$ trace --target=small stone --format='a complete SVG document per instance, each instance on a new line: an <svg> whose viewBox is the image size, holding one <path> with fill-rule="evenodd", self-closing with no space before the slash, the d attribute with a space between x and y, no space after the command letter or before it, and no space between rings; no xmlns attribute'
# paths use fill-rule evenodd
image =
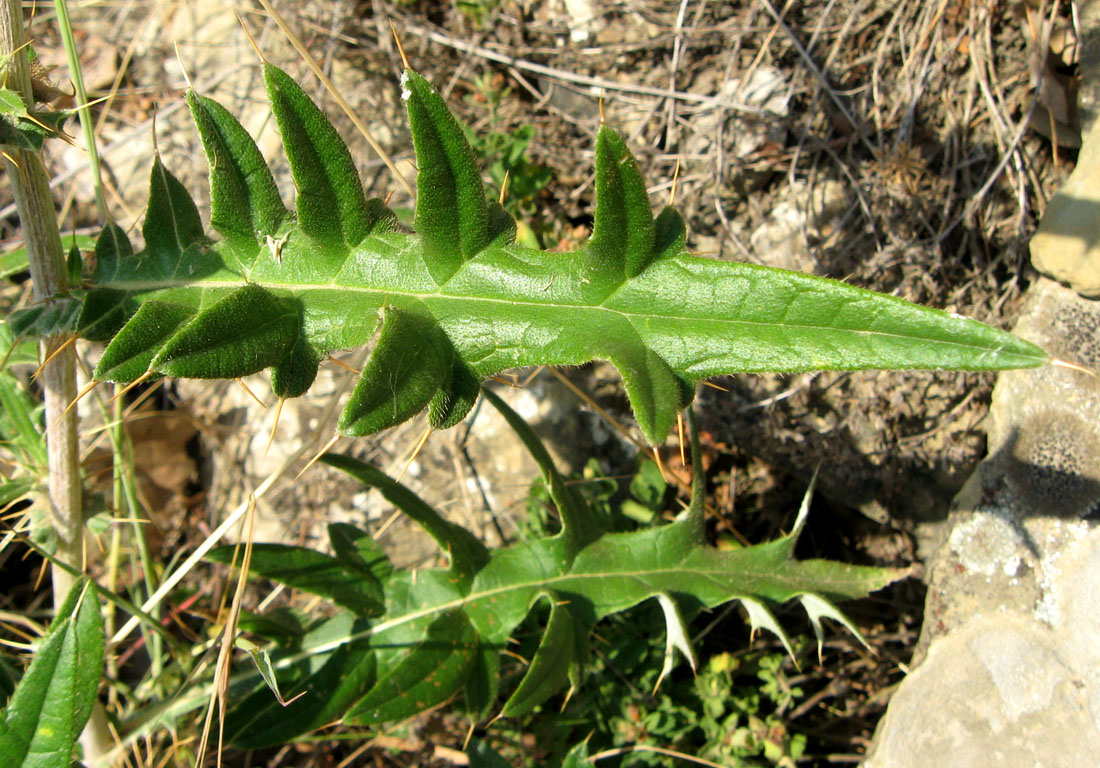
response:
<svg viewBox="0 0 1100 768"><path fill-rule="evenodd" d="M1069 286L1082 295L1091 298L1100 298L1100 165L1100 120L1089 131L1084 140L1076 168L1062 187L1051 200L1030 246L1032 262L1037 270Z"/></svg>

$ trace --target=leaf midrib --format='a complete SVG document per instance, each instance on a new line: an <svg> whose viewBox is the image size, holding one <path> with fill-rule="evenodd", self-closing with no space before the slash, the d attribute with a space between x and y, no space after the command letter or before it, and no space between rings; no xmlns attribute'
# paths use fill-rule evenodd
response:
<svg viewBox="0 0 1100 768"><path fill-rule="evenodd" d="M339 648L344 645L441 612L463 608L476 602L512 592L548 587L568 581L594 579L606 580L612 578L642 580L672 575L702 577L720 587L727 586L709 571L682 567L645 569L640 571L591 573L568 573L531 581L519 582L488 590L408 613L377 624L362 632L348 635L279 660L275 667L282 668L315 655ZM756 571L743 570L735 571L714 569L733 578L749 578L766 577L773 586L784 587L797 593L805 590L794 590L795 585L800 579L788 577L775 571L760 574ZM815 576L816 584L828 586L829 582ZM727 599L737 599L736 594ZM744 591L749 597L749 590Z"/></svg>
<svg viewBox="0 0 1100 768"><path fill-rule="evenodd" d="M929 338L921 335L875 330L842 328L834 326L740 319L731 319L675 314L667 312L633 312L601 305L526 300L446 293L442 289L432 292L410 291L341 284L332 281L325 283L296 283L255 281L254 285L277 292L302 293L324 290L340 291L385 297L398 296L420 300L430 305L433 301L477 302L495 305L558 309L569 311L604 312L621 317L637 330L636 318L659 318L673 321L717 323L732 326L785 328L850 335L854 337L875 337L900 339ZM220 280L164 280L114 281L100 287L137 293L174 289L193 288L199 290L235 290L247 282L243 280L224 281ZM1000 352L988 345L976 343L965 343L955 340L938 337L933 339L936 344L966 350L974 349Z"/></svg>

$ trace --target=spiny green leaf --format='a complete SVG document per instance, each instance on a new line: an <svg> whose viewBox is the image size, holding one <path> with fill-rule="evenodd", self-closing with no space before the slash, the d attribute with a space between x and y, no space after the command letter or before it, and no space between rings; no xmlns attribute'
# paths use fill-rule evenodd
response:
<svg viewBox="0 0 1100 768"><path fill-rule="evenodd" d="M63 135L62 126L75 112L71 110L45 111L29 110L19 94L8 88L0 88L0 146L40 152L47 138Z"/></svg>
<svg viewBox="0 0 1100 768"><path fill-rule="evenodd" d="M655 231L646 185L624 140L614 131L605 125L598 131L596 149L596 205L592 235L587 247L593 258L595 268L601 276L618 284L624 277L632 278L644 271L654 257Z"/></svg>
<svg viewBox="0 0 1100 768"><path fill-rule="evenodd" d="M452 355L448 339L429 313L386 306L381 309L381 329L377 343L341 416L338 428L345 435L358 436L370 434L403 422L423 410L452 371Z"/></svg>
<svg viewBox="0 0 1100 768"><path fill-rule="evenodd" d="M460 422L473 407L481 390L481 385L477 376L460 359L456 358L452 361L451 370L429 403L429 425L434 430L446 429Z"/></svg>
<svg viewBox="0 0 1100 768"><path fill-rule="evenodd" d="M659 600L667 622L665 673L670 669L674 652L693 659L685 616L740 599L755 625L765 625L789 642L767 607L811 595L835 599L863 596L899 577L902 572L822 561L793 559L793 536L729 552L707 547L703 535L703 503L705 496L700 449L694 419L690 417L693 481L692 505L671 524L624 533L593 532L573 547L561 536L516 543L494 550L488 558L467 556L461 568L457 556L449 570L394 571L383 583L387 611L369 628L369 646L378 681L352 711L348 719L373 723L410 716L465 690L467 707L483 714L490 708L499 686L500 655L534 603L551 601L550 620L529 669L503 710L505 715L528 711L564 685L566 678L579 685L578 665L587 653L587 639L600 619L650 599ZM468 533L449 523L398 483L352 458L328 455L323 460L379 488L453 553L461 550ZM291 712L271 711L252 725L267 734L282 733L284 738L300 732L308 723ZM326 637L322 648L327 654L334 645L358 646L368 634L365 628L341 638ZM315 676L309 682L318 687L332 682ZM303 641L301 654L308 657L310 646ZM237 709L247 709L253 702L247 698ZM507 414L507 406L492 400Z"/></svg>
<svg viewBox="0 0 1100 768"><path fill-rule="evenodd" d="M365 201L349 157L331 125L286 74L265 64L265 76L299 189L299 222L284 218L277 235L263 233L269 258L258 258L245 273L239 244L203 240L194 207L158 159L154 168L146 251L132 256L124 234L110 225L97 245L98 266L86 300L89 305L120 307L109 320L99 311L80 319L84 334L99 337L143 303L159 301L205 313L225 300L212 319L196 318L176 333L159 335L143 329L156 373L209 378L249 374L271 366L276 394L293 397L311 385L317 362L335 350L366 344L384 316L379 344L340 419L341 432L356 436L378 431L408 418L428 404L433 428L452 426L468 412L476 396L475 383L510 367L610 361L619 369L642 433L650 443L660 443L703 378L740 372L927 368L932 369L993 370L1044 365L1049 358L1033 344L979 323L815 276L693 257L685 251L684 223L670 207L653 219L643 181L622 138L605 125L597 138L596 227L591 241L575 253L547 253L510 244L511 222L495 203L487 203L470 147L437 93L420 77L410 72L404 80L420 175L416 233L394 232L380 203ZM260 232L275 222L259 225L250 217L277 207L259 157L232 119L194 97L217 167L213 184L248 189L247 216L225 204L226 232ZM267 314L239 311L266 291ZM28 332L44 332L69 316L25 324ZM115 376L139 376L141 365L111 366ZM224 344L197 333L215 330ZM147 352L128 345L128 358ZM137 311L128 323L149 322ZM183 345L187 362L176 362ZM221 163L223 149L234 161Z"/></svg>
<svg viewBox="0 0 1100 768"><path fill-rule="evenodd" d="M148 301L143 303L134 315L109 343L95 370L95 379L102 381L130 382L145 374L150 368L153 358L163 346L164 341L175 335L180 328L194 317L194 308L161 301ZM115 306L121 309L125 305L119 300ZM85 307L91 306L91 302L86 302Z"/></svg>
<svg viewBox="0 0 1100 768"><path fill-rule="evenodd" d="M445 284L462 264L482 251L490 242L488 206L475 155L458 124L439 95L425 79L408 69L401 78L417 160L417 202L414 225L420 236L428 269L437 284Z"/></svg>
<svg viewBox="0 0 1100 768"><path fill-rule="evenodd" d="M8 323L13 333L18 337L36 336L45 337L77 330L79 317L81 312L81 302L74 297L65 296L55 298L13 313L9 316Z"/></svg>
<svg viewBox="0 0 1100 768"><path fill-rule="evenodd" d="M519 684L502 709L501 715L507 717L527 714L563 687L571 668L577 663L572 616L569 611L560 601L560 597L550 592L544 592L537 598L550 602L550 615L538 648Z"/></svg>
<svg viewBox="0 0 1100 768"><path fill-rule="evenodd" d="M462 527L446 520L433 508L404 486L370 465L345 455L326 453L321 457L321 461L348 474L369 487L377 488L383 497L419 524L450 557L452 571L467 582L472 576L488 560L488 551L483 543Z"/></svg>
<svg viewBox="0 0 1100 768"><path fill-rule="evenodd" d="M300 322L297 314L287 302L278 300L266 290L249 282L202 311L166 341L150 363L153 369L166 375L178 377L235 378L283 362L297 339Z"/></svg>
<svg viewBox="0 0 1100 768"><path fill-rule="evenodd" d="M538 466L543 480L557 508L561 522L561 539L573 552L588 541L595 531L579 496L557 469L548 451L529 424L524 420L497 395L487 388L484 396L498 411L522 442Z"/></svg>
<svg viewBox="0 0 1100 768"><path fill-rule="evenodd" d="M334 127L300 87L283 71L265 62L263 72L273 111L281 133L298 191L297 208L299 222L303 230L318 243L343 253L357 245L372 232L386 214L388 228L393 217L380 206L368 204L350 153Z"/></svg>
<svg viewBox="0 0 1100 768"><path fill-rule="evenodd" d="M329 537L335 556L350 567L362 570L380 582L387 579L393 573L393 566L381 546L367 533L348 523L330 523L327 528Z"/></svg>
<svg viewBox="0 0 1100 768"><path fill-rule="evenodd" d="M82 578L75 583L40 645L31 664L3 713L3 728L0 732L0 753L5 765L14 768L70 768L74 744L88 719L95 699L102 668L104 644L102 620L95 592Z"/></svg>
<svg viewBox="0 0 1100 768"><path fill-rule="evenodd" d="M133 301L128 294L122 291L100 290L92 293L84 302L75 326L80 328L82 337L92 341L107 342L112 340L124 324L134 313Z"/></svg>
<svg viewBox="0 0 1100 768"><path fill-rule="evenodd" d="M299 332L286 355L272 368L271 379L271 386L273 393L282 398L293 398L305 394L315 380L320 360L320 355Z"/></svg>
<svg viewBox="0 0 1100 768"><path fill-rule="evenodd" d="M265 237L275 237L287 215L272 174L250 135L226 109L213 100L189 90L187 94L187 103L201 138L210 168L211 225L229 241L251 257L242 260L242 267L247 268L265 243Z"/></svg>
<svg viewBox="0 0 1100 768"><path fill-rule="evenodd" d="M110 282L119 278L120 269L132 262L133 253L132 246L126 234L116 223L108 221L95 243L95 254L96 266L92 277L93 281L101 284Z"/></svg>

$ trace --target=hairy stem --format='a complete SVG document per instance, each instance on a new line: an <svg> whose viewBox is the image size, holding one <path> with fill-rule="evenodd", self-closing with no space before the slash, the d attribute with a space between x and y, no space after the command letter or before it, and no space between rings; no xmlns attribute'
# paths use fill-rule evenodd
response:
<svg viewBox="0 0 1100 768"><path fill-rule="evenodd" d="M65 414L66 406L76 397L75 354L70 346L44 366L41 377L44 394L48 457L48 481L52 520L59 540L57 557L78 569L82 568L81 546L83 527L75 410ZM28 151L5 152L4 161L19 214L32 277L34 302L44 302L69 288L65 260L46 171L39 155ZM21 5L15 0L6 0L0 19L0 55L10 57L6 73L7 83L30 103L31 85L25 52L16 53L25 43ZM73 582L73 576L56 567L52 572L55 608L63 602ZM43 341L42 352L44 359L60 340L55 337Z"/></svg>
<svg viewBox="0 0 1100 768"><path fill-rule="evenodd" d="M50 515L57 537L57 559L79 570L83 570L83 516L76 411L66 409L76 396L76 358L74 348L70 345L44 366L40 379L44 396ZM69 289L67 269L47 174L39 154L29 151L4 152L4 162L19 215L33 283L34 302L44 302ZM0 6L0 56L7 60L5 75L7 86L20 93L27 104L33 103L21 4L16 0L5 0ZM90 724L82 737L85 761L93 765L111 744L102 706L96 703ZM73 575L56 565L51 571L55 609L62 604L74 582ZM42 341L41 352L44 359L64 340L54 337Z"/></svg>

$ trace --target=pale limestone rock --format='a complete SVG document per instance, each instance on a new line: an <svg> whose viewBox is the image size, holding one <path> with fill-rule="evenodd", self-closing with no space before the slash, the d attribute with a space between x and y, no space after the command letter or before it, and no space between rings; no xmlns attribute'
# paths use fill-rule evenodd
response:
<svg viewBox="0 0 1100 768"><path fill-rule="evenodd" d="M1096 122L1085 136L1076 168L1061 189L1054 195L1030 244L1032 262L1036 269L1069 286L1085 297L1100 298L1100 122Z"/></svg>

